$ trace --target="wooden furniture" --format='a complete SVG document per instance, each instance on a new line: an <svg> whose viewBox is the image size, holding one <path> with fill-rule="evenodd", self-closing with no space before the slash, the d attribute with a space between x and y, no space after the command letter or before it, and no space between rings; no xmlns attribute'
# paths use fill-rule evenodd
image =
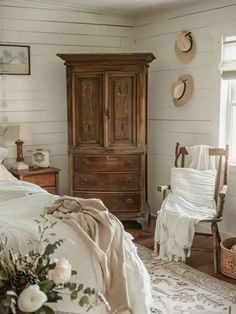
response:
<svg viewBox="0 0 236 314"><path fill-rule="evenodd" d="M216 203L217 209L216 216L212 219L208 219L200 221L200 223L206 223L211 225L211 233L206 233L196 232L197 235L209 237L213 237L213 244L214 264L214 268L216 275L219 271L219 258L221 237L218 228L218 224L222 219L226 192L227 190L228 159L229 155L229 148L227 145L225 149L219 148L209 148L209 156L215 156L216 160L216 178L215 191L214 198ZM181 167L185 167L185 160L188 153L186 146L180 146L177 142L175 152L175 167L179 167L179 162ZM168 186L158 186L157 190L163 193L163 200L166 196L166 192L172 187ZM204 248L191 248L200 251L210 251L210 249Z"/></svg>
<svg viewBox="0 0 236 314"><path fill-rule="evenodd" d="M20 180L30 182L38 185L48 191L49 193L54 194L59 194L59 171L61 171L57 168L50 167L46 168L33 168L31 167L27 170L21 170L11 169L10 171L14 176Z"/></svg>
<svg viewBox="0 0 236 314"><path fill-rule="evenodd" d="M146 145L147 137L146 129L147 111L147 75L148 65L155 57L150 53L135 53L133 54L58 54L65 62L67 74L68 135L70 168L70 187L72 195L85 198L95 197L101 199L111 212L115 213L120 220L136 220L145 228L148 222L149 212L147 201L147 160L147 149Z"/></svg>

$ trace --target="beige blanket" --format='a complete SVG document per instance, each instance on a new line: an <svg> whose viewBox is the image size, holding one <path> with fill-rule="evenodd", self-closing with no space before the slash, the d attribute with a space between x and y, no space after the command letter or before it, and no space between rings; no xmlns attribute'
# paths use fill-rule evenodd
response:
<svg viewBox="0 0 236 314"><path fill-rule="evenodd" d="M122 225L118 219L108 211L108 210L100 200L96 199L84 199L67 196L64 196L55 201L53 205L47 209L48 214L52 214L57 217L62 218L76 230L80 236L82 236L97 257L101 266L104 280L104 290L103 292L111 308L111 313L116 314L128 314L132 313L130 306L129 298L127 288L123 245L124 235L124 230Z"/></svg>

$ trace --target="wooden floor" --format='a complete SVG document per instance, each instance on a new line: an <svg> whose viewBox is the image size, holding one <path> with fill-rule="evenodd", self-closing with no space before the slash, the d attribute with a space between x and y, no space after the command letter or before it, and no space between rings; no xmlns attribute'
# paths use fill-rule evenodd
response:
<svg viewBox="0 0 236 314"><path fill-rule="evenodd" d="M187 260L187 264L192 267L202 272L215 277L222 280L230 283L236 285L236 280L227 277L221 274L215 275L213 265L213 256L211 252L206 252L192 251L191 256ZM124 222L125 230L133 235L135 242L148 248L153 250L154 241L153 243L155 223L155 219L156 218L152 217L148 231L142 231L141 227L138 223L132 222ZM199 236L194 238L194 243L198 241L198 245L203 247L207 246L211 247L211 238L204 238Z"/></svg>

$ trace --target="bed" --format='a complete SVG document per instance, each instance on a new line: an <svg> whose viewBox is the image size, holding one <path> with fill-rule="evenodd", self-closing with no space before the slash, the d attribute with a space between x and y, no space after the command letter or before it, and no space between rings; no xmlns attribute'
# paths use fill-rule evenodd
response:
<svg viewBox="0 0 236 314"><path fill-rule="evenodd" d="M44 210L45 206L51 206L59 196L53 195L36 185L18 180L2 165L0 165L0 234L6 234L8 238L8 245L23 252L28 252L28 239L37 237L37 230L38 226L34 222ZM50 219L57 219L57 223L54 228L56 235L53 239L65 239L64 243L55 253L56 257L66 257L72 265L73 269L77 270L78 274L73 277L73 281L79 282L101 291L102 287L102 273L98 262L84 242L70 226L59 219L52 217ZM150 313L151 296L150 289L150 281L149 276L145 267L137 254L135 245L132 242L132 235L125 233L124 249L125 253L125 262L128 291L132 310L134 314L146 314ZM53 309L68 313L79 313L81 309L76 304L65 298L63 301L53 305ZM107 313L104 305L100 305L93 308L89 313L94 314L103 314Z"/></svg>

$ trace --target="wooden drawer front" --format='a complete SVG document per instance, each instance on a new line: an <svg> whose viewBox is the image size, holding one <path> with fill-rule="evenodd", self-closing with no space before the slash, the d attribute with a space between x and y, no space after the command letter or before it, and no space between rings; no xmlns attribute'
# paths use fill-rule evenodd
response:
<svg viewBox="0 0 236 314"><path fill-rule="evenodd" d="M44 187L45 190L52 194L58 194L56 192L56 188L54 187Z"/></svg>
<svg viewBox="0 0 236 314"><path fill-rule="evenodd" d="M74 192L74 196L84 198L97 198L102 200L105 205L109 210L110 211L115 213L118 212L140 211L141 202L141 198L139 193L129 193L125 194L113 193L89 193L77 192L78 191Z"/></svg>
<svg viewBox="0 0 236 314"><path fill-rule="evenodd" d="M35 175L27 176L24 177L24 181L30 182L38 185L42 187L46 187L55 186L56 182L55 181L55 175L54 173L50 173L48 174L39 174Z"/></svg>
<svg viewBox="0 0 236 314"><path fill-rule="evenodd" d="M81 174L82 173L75 172L74 179L74 190L125 190L123 191L130 190L140 190L140 182L139 184L140 177L139 173L135 174L134 173L130 174L124 173L93 173L89 174L85 173Z"/></svg>
<svg viewBox="0 0 236 314"><path fill-rule="evenodd" d="M140 169L140 156L138 155L120 155L98 156L93 156L89 155L91 156L76 156L74 159L74 169L82 172L83 171L90 171L88 172L97 171L105 171L109 172L109 171L113 172L132 171L139 171Z"/></svg>

